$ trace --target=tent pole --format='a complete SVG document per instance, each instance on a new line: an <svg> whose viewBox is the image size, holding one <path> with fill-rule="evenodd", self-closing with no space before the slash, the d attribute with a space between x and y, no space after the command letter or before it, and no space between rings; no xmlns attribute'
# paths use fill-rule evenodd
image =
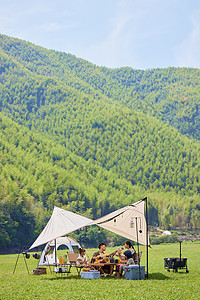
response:
<svg viewBox="0 0 200 300"><path fill-rule="evenodd" d="M21 253L23 254L23 256L26 267L28 274L30 275L28 267L25 256L25 252Z"/></svg>
<svg viewBox="0 0 200 300"><path fill-rule="evenodd" d="M139 253L139 247L138 234L138 230L137 217L135 218L136 220L136 230L137 242L138 254L138 258L139 272L139 279L141 279L141 272L140 268Z"/></svg>
<svg viewBox="0 0 200 300"><path fill-rule="evenodd" d="M21 245L20 250L18 254L17 258L13 272L14 275L16 268L19 258L22 248L22 247Z"/></svg>
<svg viewBox="0 0 200 300"><path fill-rule="evenodd" d="M55 241L55 264L57 268L57 256L56 243L56 238Z"/></svg>
<svg viewBox="0 0 200 300"><path fill-rule="evenodd" d="M147 272L147 276L146 276L148 280L148 211L147 202L147 198L148 197L144 198L146 205L146 210L145 208L146 216L146 258Z"/></svg>
<svg viewBox="0 0 200 300"><path fill-rule="evenodd" d="M138 235L138 230L137 221L137 217L135 218L136 220L136 233L137 241L138 255L139 257L139 248Z"/></svg>

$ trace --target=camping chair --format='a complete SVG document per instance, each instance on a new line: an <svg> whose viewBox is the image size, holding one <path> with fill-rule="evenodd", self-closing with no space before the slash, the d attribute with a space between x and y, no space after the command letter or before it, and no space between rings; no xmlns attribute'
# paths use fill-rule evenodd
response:
<svg viewBox="0 0 200 300"><path fill-rule="evenodd" d="M68 251L67 255L68 255L69 271L71 270L71 267L75 267L79 276L80 276L81 269L85 266L78 266L76 263L76 261L78 257L78 253L69 253Z"/></svg>
<svg viewBox="0 0 200 300"><path fill-rule="evenodd" d="M141 259L142 253L143 252L139 252L139 256L138 253L135 253L134 258L135 264L139 264Z"/></svg>

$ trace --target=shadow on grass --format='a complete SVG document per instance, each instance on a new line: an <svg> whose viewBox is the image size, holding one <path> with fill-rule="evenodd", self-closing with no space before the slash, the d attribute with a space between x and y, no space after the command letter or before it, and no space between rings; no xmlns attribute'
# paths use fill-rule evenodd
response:
<svg viewBox="0 0 200 300"><path fill-rule="evenodd" d="M42 280L58 281L59 280L73 280L82 279L81 276L75 275L76 274L71 274L67 276L68 275L59 275L55 276L55 274L52 274L52 277L49 273L48 277L43 276ZM109 276L105 277L101 275L100 279L103 280L107 280L105 281L109 280L113 281L118 280L124 280L124 277ZM92 280L90 279L83 279L86 280Z"/></svg>
<svg viewBox="0 0 200 300"><path fill-rule="evenodd" d="M171 269L171 273L178 274L184 275L182 274L186 275L190 272L189 271L187 272L184 270L180 270L176 272L172 270Z"/></svg>
<svg viewBox="0 0 200 300"><path fill-rule="evenodd" d="M56 276L52 274L52 276L53 277L49 277L50 275L48 277L44 277L41 279L46 280L54 281L61 280L68 280L81 279L81 277L77 275L68 275L70 276L63 275L59 276L59 275Z"/></svg>
<svg viewBox="0 0 200 300"><path fill-rule="evenodd" d="M52 274L52 277L48 277L48 278L43 277L42 280L56 281L63 280L75 280L79 279L80 281L80 279L85 280L92 280L90 279L83 279L79 276L75 275L67 276L53 276ZM102 280L113 280L111 281L118 280L122 280L125 278L120 278L112 277L108 276L104 278L102 275L100 278Z"/></svg>
<svg viewBox="0 0 200 300"><path fill-rule="evenodd" d="M81 277L76 275L62 276L58 276L52 275L52 277L44 278L46 277L41 278L44 280L56 281L61 280L70 280L81 279ZM171 280L172 278L165 275L161 273L150 273L148 279L149 280ZM111 277L109 276L105 278L101 277L101 279L108 279L117 280L121 280L125 279L123 277L121 278Z"/></svg>
<svg viewBox="0 0 200 300"><path fill-rule="evenodd" d="M162 273L150 273L149 276L148 280L170 280L171 278L167 276Z"/></svg>

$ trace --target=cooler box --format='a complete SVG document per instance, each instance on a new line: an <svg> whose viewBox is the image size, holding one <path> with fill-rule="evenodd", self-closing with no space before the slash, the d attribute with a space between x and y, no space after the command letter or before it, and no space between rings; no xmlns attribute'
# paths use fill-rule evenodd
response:
<svg viewBox="0 0 200 300"><path fill-rule="evenodd" d="M100 271L94 270L90 270L92 271L82 271L81 274L81 278L88 279L99 279L100 277Z"/></svg>
<svg viewBox="0 0 200 300"><path fill-rule="evenodd" d="M125 266L123 267L124 273L124 277L125 279L136 280L141 279L145 279L145 266L133 265L129 265L131 266Z"/></svg>

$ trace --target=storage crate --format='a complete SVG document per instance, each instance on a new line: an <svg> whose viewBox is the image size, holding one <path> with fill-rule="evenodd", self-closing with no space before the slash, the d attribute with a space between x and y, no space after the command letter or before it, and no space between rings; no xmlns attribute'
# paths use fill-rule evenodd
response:
<svg viewBox="0 0 200 300"><path fill-rule="evenodd" d="M94 270L95 271L91 270L93 271L82 271L81 274L81 278L88 279L99 279L100 277L100 271Z"/></svg>
<svg viewBox="0 0 200 300"><path fill-rule="evenodd" d="M124 273L124 277L125 279L136 280L141 279L145 279L145 266L133 265L129 265L131 266L125 266L123 267Z"/></svg>
<svg viewBox="0 0 200 300"><path fill-rule="evenodd" d="M47 274L46 269L47 268L43 268L37 267L37 268L33 270L33 275L38 275Z"/></svg>

